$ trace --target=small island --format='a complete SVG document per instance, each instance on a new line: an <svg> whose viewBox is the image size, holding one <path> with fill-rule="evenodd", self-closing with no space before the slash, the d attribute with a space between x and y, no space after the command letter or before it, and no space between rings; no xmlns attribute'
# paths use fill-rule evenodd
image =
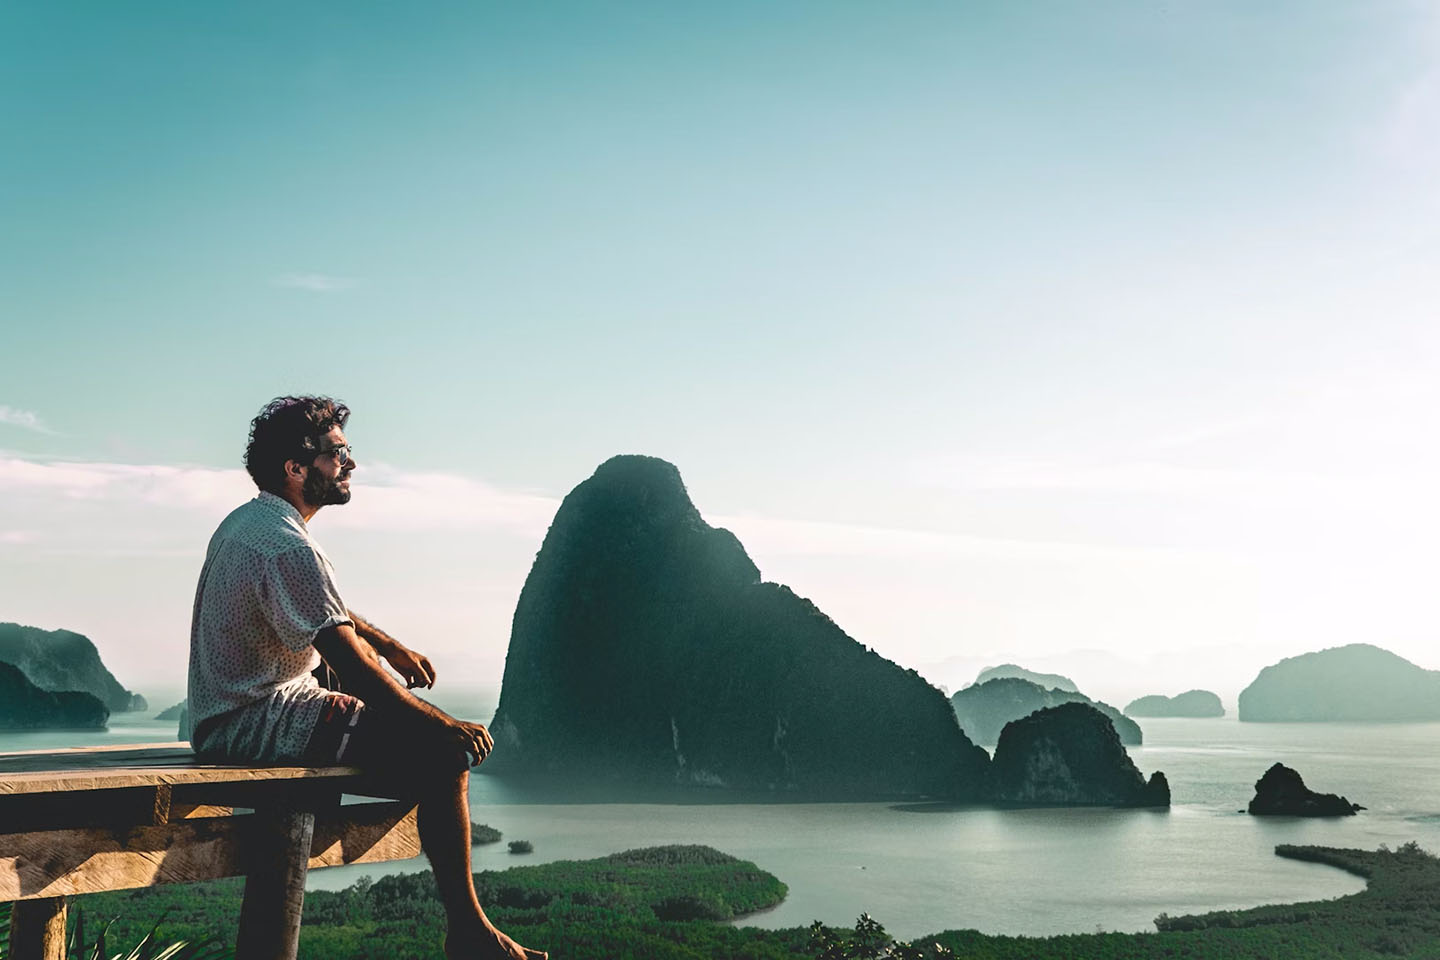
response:
<svg viewBox="0 0 1440 960"><path fill-rule="evenodd" d="M1295 770L1277 762L1255 783L1256 795L1249 803L1248 812L1253 815L1321 817L1350 816L1365 808L1339 795L1318 793L1307 788L1300 774Z"/></svg>
<svg viewBox="0 0 1440 960"><path fill-rule="evenodd" d="M501 831L487 825L471 822L471 828L472 846L484 845L499 842L503 836Z"/></svg>
<svg viewBox="0 0 1440 960"><path fill-rule="evenodd" d="M508 846L510 854L528 854L533 852L533 844L527 840L516 840L509 842Z"/></svg>
<svg viewBox="0 0 1440 960"><path fill-rule="evenodd" d="M1151 695L1138 698L1127 705L1123 712L1128 716L1150 718L1174 717L1187 718L1204 718L1223 717L1225 713L1223 705L1218 695L1208 690L1195 689L1175 696Z"/></svg>
<svg viewBox="0 0 1440 960"><path fill-rule="evenodd" d="M1071 702L1040 710L1006 725L999 738L991 768L992 800L1004 804L1029 805L1167 807L1171 804L1167 779L1159 771L1147 782L1129 756L1108 717L1089 704Z"/></svg>

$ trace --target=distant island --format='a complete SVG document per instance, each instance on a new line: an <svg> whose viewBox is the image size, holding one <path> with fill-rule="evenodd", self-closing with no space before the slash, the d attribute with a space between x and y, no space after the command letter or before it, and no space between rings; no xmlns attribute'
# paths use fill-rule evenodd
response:
<svg viewBox="0 0 1440 960"><path fill-rule="evenodd" d="M89 693L76 691L47 692L31 682L19 668L9 663L0 661L0 730L7 731L58 729L98 730L106 728L110 712L102 701Z"/></svg>
<svg viewBox="0 0 1440 960"><path fill-rule="evenodd" d="M988 755L964 735L946 698L913 670L904 669L852 639L812 603L781 584L765 582L735 535L704 522L673 464L646 456L620 456L608 460L564 498L536 558L515 610L498 711L491 727L497 746L482 770L494 774L548 774L574 781L609 782L628 788L662 784L831 798L939 797L974 801L984 797Z"/></svg>
<svg viewBox="0 0 1440 960"><path fill-rule="evenodd" d="M1012 663L982 669L973 684L977 686L993 679L1022 679L1038 685L1045 689L1057 689L1078 694L1078 687L1073 681L1063 675L1034 672Z"/></svg>
<svg viewBox="0 0 1440 960"><path fill-rule="evenodd" d="M188 740L190 736L189 725L188 698L162 711L155 716L155 720L168 720L177 722L177 740Z"/></svg>
<svg viewBox="0 0 1440 960"><path fill-rule="evenodd" d="M1256 678L1239 696L1238 707L1239 720L1250 722L1307 722L1320 721L1409 722L1440 720L1440 672L1423 669L1398 655L1369 644L1353 644L1288 658L1263 669Z"/></svg>
<svg viewBox="0 0 1440 960"><path fill-rule="evenodd" d="M1055 688L1047 689L1029 680L1011 677L998 677L966 688L951 696L950 702L962 730L977 743L987 745L997 743L1005 726L1038 710L1073 702L1090 705L1110 719L1122 743L1129 746L1140 746L1144 740L1140 726L1111 705L1093 700L1078 692Z"/></svg>
<svg viewBox="0 0 1440 960"><path fill-rule="evenodd" d="M1150 807L1167 807L1171 804L1168 783L1163 773L1154 773L1148 784L1127 753L1108 717L1091 705L1076 701L1042 709L1006 725L1000 736L991 769L992 797L996 802L1035 805L1104 805Z"/></svg>
<svg viewBox="0 0 1440 960"><path fill-rule="evenodd" d="M1136 717L1167 717L1200 718L1223 717L1225 711L1220 698L1211 691L1196 689L1171 697L1160 695L1151 695L1138 698L1127 705L1123 711L1126 715Z"/></svg>
<svg viewBox="0 0 1440 960"><path fill-rule="evenodd" d="M94 645L87 637L69 630L48 630L7 622L0 624L0 661L18 667L34 685L49 692L82 691L97 697L111 713L149 710L143 697L123 688L103 663Z"/></svg>
<svg viewBox="0 0 1440 960"><path fill-rule="evenodd" d="M1350 816L1366 808L1334 794L1322 794L1308 789L1298 771L1277 762L1271 766L1255 785L1256 793L1248 805L1248 812L1253 815L1280 815L1313 817Z"/></svg>

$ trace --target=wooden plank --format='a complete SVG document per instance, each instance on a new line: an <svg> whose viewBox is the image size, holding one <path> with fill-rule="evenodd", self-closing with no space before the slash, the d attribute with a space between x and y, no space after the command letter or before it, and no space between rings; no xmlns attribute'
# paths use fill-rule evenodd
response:
<svg viewBox="0 0 1440 960"><path fill-rule="evenodd" d="M241 854L254 839L259 824L254 813L245 815L176 820L166 824L128 828L83 828L0 835L0 902L132 888L167 883L185 883L242 875L246 868ZM315 867L404 859L418 855L419 843L414 807L404 803L386 802L345 805L318 813L308 865Z"/></svg>
<svg viewBox="0 0 1440 960"><path fill-rule="evenodd" d="M182 803L174 802L171 806L168 822L173 822L179 820L229 816L233 814L234 810L232 806L194 803Z"/></svg>
<svg viewBox="0 0 1440 960"><path fill-rule="evenodd" d="M67 907L64 897L50 897L26 901L14 904L11 922L9 960L66 960L66 931Z"/></svg>
<svg viewBox="0 0 1440 960"><path fill-rule="evenodd" d="M420 855L421 849L417 823L417 809L412 803L400 801L344 805L334 812L317 815L309 864L310 869L356 863L379 862L409 859Z"/></svg>
<svg viewBox="0 0 1440 960"><path fill-rule="evenodd" d="M0 751L0 760L36 756L48 756L63 757L69 755L100 755L141 751L189 753L193 756L193 749L188 741L166 741L135 744L104 744L65 748L50 747L15 751Z"/></svg>
<svg viewBox="0 0 1440 960"><path fill-rule="evenodd" d="M236 940L236 960L294 960L297 954L310 849L315 825L315 813L290 809L258 811L253 818L255 826L245 852L246 880Z"/></svg>
<svg viewBox="0 0 1440 960"><path fill-rule="evenodd" d="M318 779L339 779L361 775L359 768L335 766L313 767L254 767L197 765L189 767L149 767L58 770L0 773L0 796L12 795L115 789L126 787L210 783L239 783Z"/></svg>
<svg viewBox="0 0 1440 960"><path fill-rule="evenodd" d="M357 768L334 766L264 766L200 763L187 743L179 742L159 744L136 744L0 753L0 795L201 783L215 783L345 777L358 774Z"/></svg>

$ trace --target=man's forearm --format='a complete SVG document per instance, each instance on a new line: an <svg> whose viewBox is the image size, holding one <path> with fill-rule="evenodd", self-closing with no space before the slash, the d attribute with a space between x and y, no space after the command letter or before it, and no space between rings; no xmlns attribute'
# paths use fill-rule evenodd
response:
<svg viewBox="0 0 1440 960"><path fill-rule="evenodd" d="M322 631L316 638L315 646L339 678L345 690L373 707L411 718L419 723L431 722L440 723L451 720L448 714L413 695L393 678L367 649L374 643L343 624Z"/></svg>

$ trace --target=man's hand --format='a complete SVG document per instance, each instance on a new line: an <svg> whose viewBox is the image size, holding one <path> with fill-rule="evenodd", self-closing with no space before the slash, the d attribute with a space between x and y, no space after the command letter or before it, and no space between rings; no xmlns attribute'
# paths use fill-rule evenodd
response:
<svg viewBox="0 0 1440 960"><path fill-rule="evenodd" d="M395 642L380 653L389 664L405 681L408 689L419 687L433 688L436 676L435 670L427 657Z"/></svg>
<svg viewBox="0 0 1440 960"><path fill-rule="evenodd" d="M493 739L484 725L451 718L445 725L446 735L450 743L462 749L472 758L470 766L478 766L493 749Z"/></svg>

